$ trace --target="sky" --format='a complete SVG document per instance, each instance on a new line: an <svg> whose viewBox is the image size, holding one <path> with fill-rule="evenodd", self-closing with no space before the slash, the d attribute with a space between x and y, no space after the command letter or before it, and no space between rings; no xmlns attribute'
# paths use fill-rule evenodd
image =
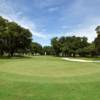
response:
<svg viewBox="0 0 100 100"><path fill-rule="evenodd" d="M79 36L83 36L87 37L89 42L92 42L96 36L96 34L95 29L97 25L100 25L100 0L0 0L0 16L2 16L7 19L11 21L15 21L16 22L20 25L24 27L29 29L32 32L33 36L33 41L36 42L37 42L43 45L50 45L51 38L55 37L68 36L74 36L72 35Z"/></svg>

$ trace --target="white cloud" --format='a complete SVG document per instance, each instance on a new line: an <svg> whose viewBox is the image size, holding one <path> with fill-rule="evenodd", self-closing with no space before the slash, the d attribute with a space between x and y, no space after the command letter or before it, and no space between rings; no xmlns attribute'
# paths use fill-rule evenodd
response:
<svg viewBox="0 0 100 100"><path fill-rule="evenodd" d="M52 7L48 8L49 13L50 12L53 12L58 10L58 7Z"/></svg>
<svg viewBox="0 0 100 100"><path fill-rule="evenodd" d="M15 21L16 22L20 25L24 27L29 29L32 33L33 35L41 38L46 38L46 37L43 33L39 32L38 31L35 23L33 22L25 16L23 15L23 11L19 11L21 10L15 7L6 0L0 0L0 16L2 16L7 19L11 21Z"/></svg>
<svg viewBox="0 0 100 100"><path fill-rule="evenodd" d="M100 25L100 15L99 13L95 13L94 11L98 11L99 10L98 7L100 8L100 6L98 6L97 2L100 3L100 1L99 0L93 1L96 2L97 3L91 3L92 1L90 0L77 0L73 3L72 4L67 11L71 13L67 14L64 14L62 18L61 19L61 20L66 21L65 15L67 18L67 15L69 19L70 17L70 22L74 24L69 26L67 25L62 26L62 29L66 29L68 30L68 34L67 32L63 34L66 36L70 35L71 37L72 35L79 36L83 36L87 37L89 42L93 41L97 35L96 36L95 27L96 29L97 25ZM77 21L75 26L74 22L75 20ZM84 19L82 20L80 20L80 19ZM78 21L78 17L79 19ZM97 7L96 5L97 4Z"/></svg>
<svg viewBox="0 0 100 100"><path fill-rule="evenodd" d="M38 30L36 23L32 22L31 19L30 19L26 16L24 14L22 9L20 9L13 4L15 3L11 4L10 5L10 0L0 0L0 15L7 19L12 20L10 21L14 21L16 22L22 26L29 29L32 33L35 36L41 38L45 39L43 40L49 39L54 36L56 35L58 36L65 35L69 36L67 35L85 36L88 37L89 41L93 41L96 36L95 30L96 26L100 24L100 14L98 14L98 15L93 12L92 13L93 8L95 8L92 4L92 7L89 3L88 5L89 1L92 2L91 0L75 0L75 2L71 2L73 3L65 9L62 9L65 11L59 10L59 12L62 12L61 15L62 16L61 19L59 18L60 21L62 19L65 23L66 21L66 25L60 27L63 27L61 28L67 31L69 28L68 35L67 32L63 34L49 34L46 35L39 31ZM46 7L48 11L51 12L57 11L59 8L60 7L56 5L60 5L60 3L65 0L61 0L61 1L59 0L32 0L36 2L36 6L41 8L45 8L46 10ZM72 24L76 19L78 23L78 17L79 19L80 17L82 18L83 16L83 20L81 21L79 21L79 24L74 25L74 23L73 25L69 25L72 21ZM100 1L100 0L98 0L93 1L96 2L98 1L98 5ZM69 23L67 23L67 19L68 21ZM95 10L97 10L96 8ZM61 32L63 33L63 31ZM98 7L99 9L99 6ZM70 22L69 21L70 19ZM61 24L62 26L62 23Z"/></svg>
<svg viewBox="0 0 100 100"><path fill-rule="evenodd" d="M78 29L74 30L72 31L74 32L70 32L71 37L73 35L83 37L85 37L83 36L87 37L89 42L91 42L95 39L93 38L96 38L96 34L95 30L96 26L94 25L92 26L88 27L90 26L86 27L84 27L77 30Z"/></svg>
<svg viewBox="0 0 100 100"><path fill-rule="evenodd" d="M69 33L64 33L65 36L68 35L66 36L71 35L72 36L73 35L83 37L83 36L87 37L89 42L95 41L94 40L97 36L95 29L99 24L100 26L100 19L99 18L95 16L95 17L85 19L87 20L81 24L77 25L73 27L69 30Z"/></svg>

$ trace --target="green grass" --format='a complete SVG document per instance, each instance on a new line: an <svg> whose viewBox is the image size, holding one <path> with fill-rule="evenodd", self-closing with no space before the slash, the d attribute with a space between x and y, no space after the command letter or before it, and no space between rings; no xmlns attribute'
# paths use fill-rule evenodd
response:
<svg viewBox="0 0 100 100"><path fill-rule="evenodd" d="M26 58L28 57L21 59L16 58L10 59L4 58L6 59L0 59L0 100L99 100L100 98L100 63L91 63L73 62L65 61L60 58L54 57L36 56L38 57Z"/></svg>

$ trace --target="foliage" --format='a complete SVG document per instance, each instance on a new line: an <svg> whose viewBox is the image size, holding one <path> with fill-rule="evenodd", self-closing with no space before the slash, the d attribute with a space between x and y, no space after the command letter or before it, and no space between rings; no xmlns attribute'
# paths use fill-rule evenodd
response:
<svg viewBox="0 0 100 100"><path fill-rule="evenodd" d="M1 17L0 18L0 54L2 57L5 53L5 55L13 56L15 54L24 54L30 52L34 55L38 55L36 54L43 55L48 55L65 56L72 56L74 57L78 55L83 56L89 56L100 55L100 26L96 26L98 27L95 29L97 33L97 37L94 41L94 43L88 43L88 41L86 37L82 37L70 36L66 37L64 36L57 38L59 37L55 37L51 39L51 46L47 46L43 47L39 43L33 42L32 44L32 35L30 31L29 30L22 27L16 23L14 22L10 22L7 20Z"/></svg>
<svg viewBox="0 0 100 100"><path fill-rule="evenodd" d="M31 52L33 55L39 55L43 54L43 50L41 45L39 43L33 42L32 41Z"/></svg>
<svg viewBox="0 0 100 100"><path fill-rule="evenodd" d="M78 49L77 51L79 55L84 57L88 56L92 56L92 57L96 55L95 48L95 46L93 42L92 44L90 44L87 46L83 48Z"/></svg>
<svg viewBox="0 0 100 100"><path fill-rule="evenodd" d="M96 51L97 55L100 55L100 26L97 26L96 30L97 34L97 37L94 42L95 44Z"/></svg>
<svg viewBox="0 0 100 100"><path fill-rule="evenodd" d="M60 51L61 53L61 49L60 46L61 48L61 43L60 43L58 38L56 37L54 37L53 39L52 37L51 44L54 50L56 56L59 56Z"/></svg>
<svg viewBox="0 0 100 100"><path fill-rule="evenodd" d="M32 35L30 31L29 30L24 28L20 26L16 23L14 22L10 22L5 19L1 17L0 18L0 54L1 56L5 53L9 55L10 56L12 56L16 53L28 53L26 52L30 51L31 42L32 38L31 40Z"/></svg>
<svg viewBox="0 0 100 100"><path fill-rule="evenodd" d="M71 37L67 37L53 38L51 42L52 46L54 49L57 55L61 55L60 54L63 56L74 56L75 58L78 49L83 48L87 46L88 46L87 38L85 37L77 37L73 36Z"/></svg>
<svg viewBox="0 0 100 100"><path fill-rule="evenodd" d="M55 55L54 49L50 46L44 46L43 49L44 55Z"/></svg>

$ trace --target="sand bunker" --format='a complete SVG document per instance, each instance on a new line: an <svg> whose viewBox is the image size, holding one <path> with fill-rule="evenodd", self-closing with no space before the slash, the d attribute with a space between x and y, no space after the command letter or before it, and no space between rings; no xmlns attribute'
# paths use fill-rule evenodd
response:
<svg viewBox="0 0 100 100"><path fill-rule="evenodd" d="M93 60L88 60L80 59L68 58L63 58L61 59L69 61L73 61L76 62L74 61L79 62L100 62L100 60L92 61Z"/></svg>

